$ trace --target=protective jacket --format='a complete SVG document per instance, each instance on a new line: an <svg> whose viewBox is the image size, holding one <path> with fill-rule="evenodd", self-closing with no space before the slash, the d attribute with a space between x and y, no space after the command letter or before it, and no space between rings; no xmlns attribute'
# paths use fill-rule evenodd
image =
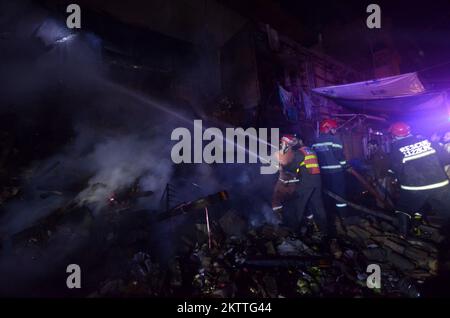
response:
<svg viewBox="0 0 450 318"><path fill-rule="evenodd" d="M284 171L296 176L296 177L300 182L300 186L305 187L309 186L314 187L320 185L320 170L317 156L313 150L306 146L296 149L295 148L293 160L288 164L283 167Z"/></svg>
<svg viewBox="0 0 450 318"><path fill-rule="evenodd" d="M325 174L328 173L342 172L347 164L343 151L343 144L339 137L331 134L322 134L317 138L316 142L312 145L312 149L316 152L320 166L321 172Z"/></svg>
<svg viewBox="0 0 450 318"><path fill-rule="evenodd" d="M449 184L449 180L443 167L446 162L441 150L432 145L430 141L425 138L417 138L413 136L409 136L393 142L391 157L391 169L397 177L400 183L401 189L409 191L416 191L436 189L445 186Z"/></svg>

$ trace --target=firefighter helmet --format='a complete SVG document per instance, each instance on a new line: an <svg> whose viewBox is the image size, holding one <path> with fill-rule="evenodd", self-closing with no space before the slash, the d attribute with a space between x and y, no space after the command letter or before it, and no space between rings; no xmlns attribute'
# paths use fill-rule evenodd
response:
<svg viewBox="0 0 450 318"><path fill-rule="evenodd" d="M389 131L393 136L398 137L405 137L409 135L411 131L411 129L409 125L403 122L397 122L393 124L390 126Z"/></svg>
<svg viewBox="0 0 450 318"><path fill-rule="evenodd" d="M319 126L319 131L322 133L328 133L331 129L335 129L338 127L337 122L336 120L332 119L326 119L322 121Z"/></svg>
<svg viewBox="0 0 450 318"><path fill-rule="evenodd" d="M288 145L289 146L294 146L298 144L298 137L297 139L296 135L288 134L284 135L283 135L281 139L281 143L284 143Z"/></svg>

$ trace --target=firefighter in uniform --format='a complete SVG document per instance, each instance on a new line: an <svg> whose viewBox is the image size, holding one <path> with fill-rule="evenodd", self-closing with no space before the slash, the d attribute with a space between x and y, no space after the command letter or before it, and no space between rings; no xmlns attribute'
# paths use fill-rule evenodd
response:
<svg viewBox="0 0 450 318"><path fill-rule="evenodd" d="M430 204L437 214L444 219L447 224L450 219L450 182L443 168L445 158L441 156L439 149L435 149L430 141L425 138L418 138L411 135L410 127L406 123L400 122L396 122L390 128L390 132L393 136L393 140L391 156L391 172L395 174L400 184L400 195L396 207L396 211L401 231L403 235L407 235L409 231L410 221L415 213L419 213L426 203Z"/></svg>
<svg viewBox="0 0 450 318"><path fill-rule="evenodd" d="M336 137L337 123L334 119L326 119L321 122L319 128L320 135L312 146L313 149L317 154L320 166L323 183L325 188L341 197L341 198L346 199L345 171L348 167L343 150L343 143L337 135ZM348 212L347 204L330 199L328 202L335 207L335 211L341 216L346 216Z"/></svg>
<svg viewBox="0 0 450 318"><path fill-rule="evenodd" d="M286 201L291 200L295 209L297 221L300 223L303 219L306 209L311 208L314 214L314 219L320 230L323 235L327 237L328 231L328 222L326 212L323 205L321 183L320 170L316 154L309 148L303 145L302 141L293 135L284 135L281 140L281 150L277 155L277 159L280 165L280 171L279 178L275 186L272 205L274 211L281 220L283 217L281 212Z"/></svg>

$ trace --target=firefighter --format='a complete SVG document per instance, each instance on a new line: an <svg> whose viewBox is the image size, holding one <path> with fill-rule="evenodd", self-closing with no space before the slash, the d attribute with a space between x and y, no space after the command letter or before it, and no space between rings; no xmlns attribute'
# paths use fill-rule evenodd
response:
<svg viewBox="0 0 450 318"><path fill-rule="evenodd" d="M336 119L326 119L321 122L319 128L320 135L312 146L313 149L317 154L320 166L323 183L325 188L341 197L341 198L346 199L345 170L349 168L343 152L343 143L337 135L336 137L337 125ZM332 200L327 201L334 206L334 210L338 213L338 216L344 216L348 215L347 203Z"/></svg>
<svg viewBox="0 0 450 318"><path fill-rule="evenodd" d="M297 220L300 223L303 219L306 209L311 208L314 214L314 219L324 237L328 236L328 225L326 212L323 205L321 183L320 170L316 154L309 148L304 145L302 140L293 135L284 135L281 140L281 149L277 157L280 167L280 174L275 187L272 205L279 219L283 217L281 213L283 206L287 200L292 200Z"/></svg>
<svg viewBox="0 0 450 318"><path fill-rule="evenodd" d="M393 138L391 157L391 170L396 176L400 185L400 195L396 207L396 211L402 235L406 236L409 232L410 222L415 213L420 213L426 203L430 204L437 214L443 218L448 223L450 216L450 190L449 179L445 172L443 167L445 158L441 156L439 149L435 149L430 141L425 138L420 138L414 137L411 133L410 126L402 122L396 122L389 128Z"/></svg>

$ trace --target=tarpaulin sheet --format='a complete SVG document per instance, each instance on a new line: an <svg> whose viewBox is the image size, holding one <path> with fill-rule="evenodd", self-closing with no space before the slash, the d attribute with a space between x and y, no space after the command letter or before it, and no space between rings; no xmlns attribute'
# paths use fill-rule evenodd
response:
<svg viewBox="0 0 450 318"><path fill-rule="evenodd" d="M373 80L342 85L317 88L313 89L313 92L330 99L339 105L349 108L364 111L382 113L402 113L406 111L415 111L441 107L445 104L447 96L445 91L432 92L426 91L416 72L402 75Z"/></svg>
<svg viewBox="0 0 450 318"><path fill-rule="evenodd" d="M373 100L371 99L390 98L404 96L409 96L419 94L425 92L425 89L416 73L409 73L401 75L367 81L335 86L331 86L313 89L313 91L322 95L333 98L354 99L365 99Z"/></svg>
<svg viewBox="0 0 450 318"><path fill-rule="evenodd" d="M313 89L313 92L334 101L335 103L351 110L364 113L380 115L386 115L391 120L403 120L408 122L416 129L423 131L437 129L448 126L450 122L450 101L448 91L444 90L438 91L427 91L420 80L416 73L403 74L403 75L390 77L374 80L342 85L317 88Z"/></svg>

